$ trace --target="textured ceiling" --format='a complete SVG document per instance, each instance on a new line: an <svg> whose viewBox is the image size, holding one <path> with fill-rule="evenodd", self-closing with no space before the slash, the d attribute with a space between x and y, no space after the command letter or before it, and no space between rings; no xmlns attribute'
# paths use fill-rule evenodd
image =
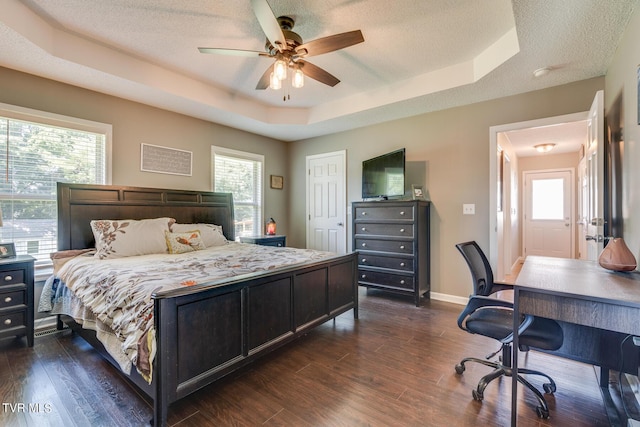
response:
<svg viewBox="0 0 640 427"><path fill-rule="evenodd" d="M294 30L306 41L360 28L366 42L308 59L336 76L342 81L332 88L308 79L303 89L289 89L290 100L283 102L283 91L255 91L256 82L271 63L269 58L251 58L200 54L196 47L218 47L253 50L264 50L265 37L248 0L221 1L203 0L3 0L0 18L0 65L283 140L298 140L390 120L604 75L637 0L402 0L391 3L387 0L267 0L275 16L286 15L296 19ZM553 72L535 79L531 73L539 67L551 67Z"/></svg>

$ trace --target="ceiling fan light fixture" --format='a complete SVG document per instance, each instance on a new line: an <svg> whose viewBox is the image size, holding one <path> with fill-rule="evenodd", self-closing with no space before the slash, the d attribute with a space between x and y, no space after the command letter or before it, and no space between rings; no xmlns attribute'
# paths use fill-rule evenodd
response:
<svg viewBox="0 0 640 427"><path fill-rule="evenodd" d="M534 147L537 151L541 153L545 153L551 151L555 146L555 144L553 143L542 143L544 144L540 144L534 145Z"/></svg>
<svg viewBox="0 0 640 427"><path fill-rule="evenodd" d="M282 85L282 81L278 78L274 71L270 75L269 81L269 85L270 89L277 90L281 89Z"/></svg>
<svg viewBox="0 0 640 427"><path fill-rule="evenodd" d="M293 73L292 80L292 86L295 88L302 88L304 85L304 75L301 69L298 68L297 67Z"/></svg>
<svg viewBox="0 0 640 427"><path fill-rule="evenodd" d="M279 80L283 80L286 79L287 75L287 70L288 66L286 62L281 59L279 59L275 62L274 67L274 74Z"/></svg>

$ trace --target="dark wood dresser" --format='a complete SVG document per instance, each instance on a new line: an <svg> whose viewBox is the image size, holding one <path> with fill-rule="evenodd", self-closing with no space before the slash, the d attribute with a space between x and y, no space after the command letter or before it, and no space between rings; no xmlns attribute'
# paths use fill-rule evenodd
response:
<svg viewBox="0 0 640 427"><path fill-rule="evenodd" d="M430 285L430 258L429 213L430 204L428 201L413 200L409 201L389 201L353 202L352 207L353 250L358 252L358 281L359 285L413 296L416 306L420 305L421 295L429 299Z"/></svg>

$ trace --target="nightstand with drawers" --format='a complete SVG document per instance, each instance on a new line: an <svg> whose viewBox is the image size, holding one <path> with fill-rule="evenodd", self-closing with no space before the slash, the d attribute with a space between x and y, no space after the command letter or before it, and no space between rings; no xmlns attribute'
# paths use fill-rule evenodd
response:
<svg viewBox="0 0 640 427"><path fill-rule="evenodd" d="M19 255L15 257L0 259L0 339L11 336L26 336L29 348L33 346L34 334L34 258L28 255Z"/></svg>
<svg viewBox="0 0 640 427"><path fill-rule="evenodd" d="M265 246L286 247L286 235L261 235L259 236L246 236L240 237L240 243L249 243L261 245Z"/></svg>
<svg viewBox="0 0 640 427"><path fill-rule="evenodd" d="M352 203L353 237L353 250L358 252L358 285L413 296L415 305L419 307L421 296L429 298L430 288L429 201L413 201L388 201L356 202Z"/></svg>

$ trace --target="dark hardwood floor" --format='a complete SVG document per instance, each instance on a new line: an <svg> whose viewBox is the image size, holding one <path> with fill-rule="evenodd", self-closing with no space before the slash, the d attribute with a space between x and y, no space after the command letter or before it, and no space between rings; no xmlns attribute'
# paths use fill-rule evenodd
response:
<svg viewBox="0 0 640 427"><path fill-rule="evenodd" d="M169 412L170 424L180 426L473 426L478 425L509 426L511 379L496 380L487 387L483 403L472 400L471 391L489 368L470 363L461 377L454 372L454 365L465 356L483 356L497 349L496 343L489 339L470 335L458 329L455 321L462 306L438 301L425 301L418 309L407 299L360 289L360 320L354 320L351 311L321 326L304 337L214 384L172 405ZM151 406L78 336L65 331L36 338L34 348L28 348L24 340L0 340L0 426L143 426L152 416ZM603 426L608 424L594 367L531 351L523 362L529 367L545 371L557 380L557 392L549 398L550 420L539 420L535 412L535 398L523 389L520 395L518 426Z"/></svg>

